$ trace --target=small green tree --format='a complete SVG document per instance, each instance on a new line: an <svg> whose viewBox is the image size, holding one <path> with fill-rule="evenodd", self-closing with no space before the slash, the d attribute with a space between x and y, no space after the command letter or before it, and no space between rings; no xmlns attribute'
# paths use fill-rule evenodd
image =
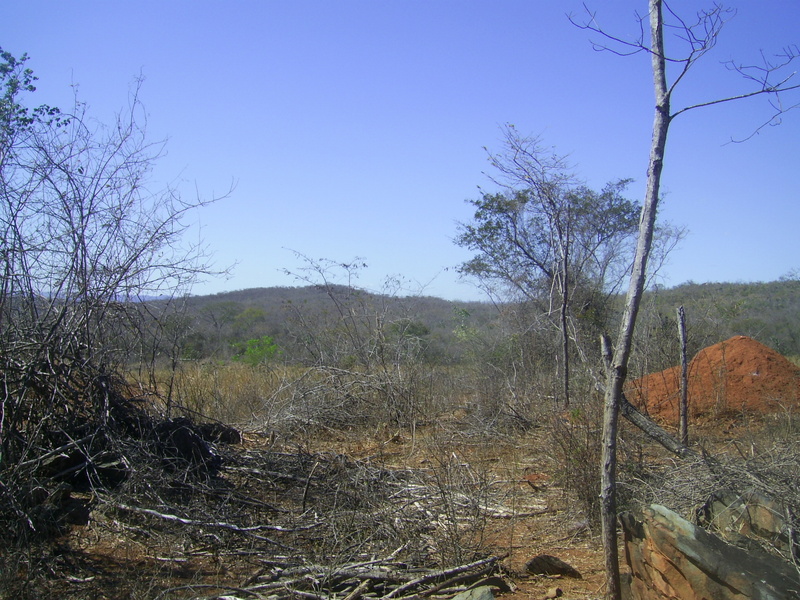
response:
<svg viewBox="0 0 800 600"><path fill-rule="evenodd" d="M282 352L271 336L264 336L233 344L234 349L236 353L233 358L233 360L247 364L254 367L268 363L280 355Z"/></svg>

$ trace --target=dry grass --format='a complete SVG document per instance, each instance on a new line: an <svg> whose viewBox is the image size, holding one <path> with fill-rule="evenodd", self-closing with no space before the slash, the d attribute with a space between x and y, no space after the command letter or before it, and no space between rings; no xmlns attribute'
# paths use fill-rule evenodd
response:
<svg viewBox="0 0 800 600"><path fill-rule="evenodd" d="M273 431L293 435L301 430L326 429L371 428L383 422L406 427L435 420L462 407L469 398L468 384L460 380L451 367L412 366L388 370L371 370L275 365L251 366L239 363L185 362L174 374L164 369L156 374L163 409L169 403L185 414L223 422L256 431ZM166 399L171 385L171 398Z"/></svg>
<svg viewBox="0 0 800 600"><path fill-rule="evenodd" d="M292 390L305 375L306 369L284 365L255 367L239 363L189 362L182 365L175 378L174 401L184 410L226 423L242 426L247 425L267 429L271 426L270 419L281 412L285 405L292 400ZM167 382L169 374L164 372L159 379Z"/></svg>
<svg viewBox="0 0 800 600"><path fill-rule="evenodd" d="M114 589L115 581L139 582L126 588L129 597L146 598L170 588L197 595L204 585L240 587L269 562L281 560L286 550L243 532L248 526L281 526L264 534L303 552L303 560L331 568L369 556L387 556L401 546L408 565L442 566L462 564L490 554L510 554L505 565L521 573L526 560L538 553L555 554L577 566L586 578L566 592L573 598L597 598L602 579L602 556L592 528L598 471L599 405L591 396L567 413L517 403L529 412L527 429L507 425L521 421L498 418L474 407L481 399L459 371L445 368L385 374L350 370L275 366L256 368L241 364L185 363L173 381L173 404L186 412L249 428L245 446L228 448L220 475L195 481L177 473L165 475L158 461L131 460L135 468L121 490L95 497L92 521L61 539L59 548L3 561L7 571L29 575L31 589L51 590L54 596L75 598ZM622 506L655 501L685 512L725 481L701 463L678 462L628 426L620 442ZM692 432L712 451L724 450L738 466L739 479L765 489L794 479L798 465L798 418L788 409L765 420L737 423L735 444L729 428ZM182 516L192 524L181 526L153 515L118 508L121 504ZM542 597L544 582L528 581L531 597ZM199 525L220 522L241 526L242 531ZM162 391L170 380L170 373L159 373ZM413 418L397 419L398 409L409 410ZM792 486L779 490L797 500ZM1 590L21 588L0 580ZM54 583L47 569L62 579ZM503 397L492 399L501 410Z"/></svg>

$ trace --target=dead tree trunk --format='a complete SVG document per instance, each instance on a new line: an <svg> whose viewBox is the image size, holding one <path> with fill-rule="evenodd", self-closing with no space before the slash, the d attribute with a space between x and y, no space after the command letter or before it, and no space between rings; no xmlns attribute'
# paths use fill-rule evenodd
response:
<svg viewBox="0 0 800 600"><path fill-rule="evenodd" d="M624 311L615 348L607 368L605 398L604 438L601 479L601 516L607 584L607 598L618 600L621 596L617 539L616 484L616 429L619 411L632 343L634 328L644 288L647 262L652 244L667 137L670 121L670 94L667 86L664 47L662 5L661 0L650 0L651 61L656 102L645 199L642 207L639 234Z"/></svg>
<svg viewBox="0 0 800 600"><path fill-rule="evenodd" d="M570 366L569 345L568 316L569 294L569 285L567 265L565 260L562 271L562 294L560 310L560 325L562 340L563 380L564 407L568 408L570 404Z"/></svg>
<svg viewBox="0 0 800 600"><path fill-rule="evenodd" d="M677 310L677 316L680 344L681 372L681 391L679 409L679 440L682 445L688 446L688 372L687 349L685 314L684 307L680 306Z"/></svg>
<svg viewBox="0 0 800 600"><path fill-rule="evenodd" d="M620 598L616 530L615 476L616 460L616 428L619 409L629 419L638 421L638 425L664 439L660 441L672 444L679 456L694 454L683 445L658 432L656 426L624 400L623 392L635 323L644 286L647 261L652 243L667 136L671 122L677 116L690 110L762 95L770 95L773 114L756 132L769 124L774 124L777 117L796 105L781 101L781 94L800 89L800 84L793 83L794 72L787 72L790 64L800 56L797 46L790 46L765 66L739 65L729 61L730 68L739 73L748 81L756 84L756 90L719 99L692 104L671 113L670 104L671 93L695 63L714 47L719 33L730 11L715 3L711 9L699 11L697 23L689 24L667 9L677 20L675 36L689 45L683 56L667 59L664 49L664 33L663 0L649 0L649 44L643 37L632 43L602 30L597 24L592 13L584 28L603 35L614 44L622 45L622 56L643 51L650 55L655 97L655 109L645 197L641 213L639 235L625 306L613 354L605 343L606 381L605 398L606 414L602 464L601 505L608 585L607 596L616 599ZM668 61L677 70L672 87L667 85L666 66ZM609 46L595 45L596 48L612 50Z"/></svg>

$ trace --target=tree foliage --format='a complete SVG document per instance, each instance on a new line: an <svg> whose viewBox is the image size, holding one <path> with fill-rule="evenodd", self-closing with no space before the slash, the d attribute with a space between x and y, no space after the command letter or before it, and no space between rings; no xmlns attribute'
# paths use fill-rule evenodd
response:
<svg viewBox="0 0 800 600"><path fill-rule="evenodd" d="M253 366L263 365L280 355L281 351L278 346L270 336L264 336L252 339L234 344L235 351L234 360Z"/></svg>
<svg viewBox="0 0 800 600"><path fill-rule="evenodd" d="M495 193L484 193L479 199L471 201L475 209L473 222L464 226L456 242L475 251L477 255L462 265L462 273L507 285L526 298L541 300L543 296L549 301L550 291L565 269L570 280L580 286L605 294L618 290L620 276L629 262L630 250L623 243L629 241L637 220L638 206L621 195L628 182L623 180L608 184L600 193L582 185L564 192L558 199L558 205L548 202L545 206L532 190L517 190Z"/></svg>
<svg viewBox="0 0 800 600"><path fill-rule="evenodd" d="M499 284L504 289L535 302L541 310L552 316L561 338L563 394L565 404L569 403L570 340L575 341L578 336L576 317L588 317L596 323L605 313L608 300L618 288L630 265L639 209L636 203L624 198L623 193L630 180L620 180L608 184L599 192L577 182L568 169L566 159L548 152L539 139L521 136L511 124L505 128L504 147L502 153L489 155L498 175L494 180L503 190L497 193L483 193L480 199L470 201L476 207L472 222L462 226L456 243L475 252L475 256L461 267L462 273L474 276L488 285Z"/></svg>

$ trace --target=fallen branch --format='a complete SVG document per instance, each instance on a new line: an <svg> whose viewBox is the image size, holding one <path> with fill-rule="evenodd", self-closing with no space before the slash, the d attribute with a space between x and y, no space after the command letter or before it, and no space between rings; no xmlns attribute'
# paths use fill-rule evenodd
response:
<svg viewBox="0 0 800 600"><path fill-rule="evenodd" d="M367 589L371 586L373 582L368 579L364 579L361 583L344 598L344 600L358 600Z"/></svg>
<svg viewBox="0 0 800 600"><path fill-rule="evenodd" d="M494 569L493 564L482 569L475 573L462 573L457 575L438 584L431 588L410 596L405 596L403 600L415 600L425 598L443 590L451 588L454 584L472 580L471 585L478 581L485 580L487 575L491 574Z"/></svg>
<svg viewBox="0 0 800 600"><path fill-rule="evenodd" d="M388 600L391 598L397 597L404 592L422 584L436 580L445 577L451 577L460 573L489 564L495 563L505 557L492 556L469 564L454 568L427 574L398 587L382 597L382 600Z"/></svg>
<svg viewBox="0 0 800 600"><path fill-rule="evenodd" d="M228 530L247 535L254 538L277 546L286 550L295 551L295 548L269 538L257 534L254 532L263 530L292 531L297 531L284 528L267 525L261 525L249 527L241 527L230 523L222 522L211 522L194 520L167 513L163 513L150 509L135 507L118 503L108 503L113 507L120 510L142 514L168 521L182 523L180 524L202 527L210 527Z"/></svg>
<svg viewBox="0 0 800 600"><path fill-rule="evenodd" d="M21 462L17 465L18 468L22 468L34 465L37 466L46 460L69 449L76 448L80 448L80 445L89 441L94 437L94 433L80 439L71 441L61 446L29 460Z"/></svg>
<svg viewBox="0 0 800 600"><path fill-rule="evenodd" d="M347 565L330 572L329 568L319 565L302 565L270 574L270 581L254 585L246 585L245 589L251 592L267 593L274 598L300 597L306 600L329 600L334 597L340 597L346 600L358 600L364 598L379 600L423 600L435 595L456 593L483 584L492 585L508 592L513 587L496 573L496 563L504 557L494 556L465 565L438 571L428 571L423 575L410 579L410 572L390 568L388 564L394 557ZM267 575L262 572L247 581L252 582ZM421 588L427 584L434 585L408 594L416 588ZM324 587L318 584L324 580Z"/></svg>
<svg viewBox="0 0 800 600"><path fill-rule="evenodd" d="M155 597L155 600L166 597L166 595L174 592L186 590L210 589L223 590L229 592L239 593L258 598L262 598L262 596L256 592L243 588L229 586L216 584L191 584L169 588L162 591Z"/></svg>
<svg viewBox="0 0 800 600"><path fill-rule="evenodd" d="M646 434L665 448L674 454L682 458L692 458L701 459L700 455L682 444L631 404L623 394L621 397L620 408L621 414L630 422L636 426Z"/></svg>

